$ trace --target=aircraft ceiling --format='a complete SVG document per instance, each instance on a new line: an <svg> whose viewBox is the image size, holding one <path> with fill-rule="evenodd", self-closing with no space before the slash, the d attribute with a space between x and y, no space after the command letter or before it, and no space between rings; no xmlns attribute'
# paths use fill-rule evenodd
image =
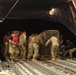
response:
<svg viewBox="0 0 76 75"><path fill-rule="evenodd" d="M57 7L67 2L69 0L0 0L0 15L1 17L0 18L6 18L21 19L35 18L40 17L46 15L48 14L46 14L50 9L51 11L51 8Z"/></svg>

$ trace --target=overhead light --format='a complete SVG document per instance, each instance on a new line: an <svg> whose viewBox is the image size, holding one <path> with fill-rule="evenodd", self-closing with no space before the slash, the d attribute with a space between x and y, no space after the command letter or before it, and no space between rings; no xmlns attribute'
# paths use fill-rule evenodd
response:
<svg viewBox="0 0 76 75"><path fill-rule="evenodd" d="M50 15L54 15L55 11L55 8L52 8L49 12Z"/></svg>

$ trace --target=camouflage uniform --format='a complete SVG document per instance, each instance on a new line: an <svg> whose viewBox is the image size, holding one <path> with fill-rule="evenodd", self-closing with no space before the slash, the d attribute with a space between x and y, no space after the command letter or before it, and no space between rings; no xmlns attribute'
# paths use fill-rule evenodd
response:
<svg viewBox="0 0 76 75"><path fill-rule="evenodd" d="M14 59L17 59L19 53L18 44L18 32L14 32L16 33L12 34L9 40L9 50L11 62L13 62Z"/></svg>
<svg viewBox="0 0 76 75"><path fill-rule="evenodd" d="M30 60L30 59L33 55L33 45L32 38L34 37L33 33L29 38L28 47L28 60Z"/></svg>
<svg viewBox="0 0 76 75"><path fill-rule="evenodd" d="M19 53L19 50L17 46L15 45L9 44L9 47L10 59L14 59L12 60L16 59Z"/></svg>
<svg viewBox="0 0 76 75"><path fill-rule="evenodd" d="M39 35L35 35L32 39L33 43L33 49L34 53L33 56L33 60L37 58L39 54L39 45L42 44L43 44L43 40L42 39Z"/></svg>
<svg viewBox="0 0 76 75"><path fill-rule="evenodd" d="M76 48L71 49L69 51L70 59L72 59L73 55L72 57L72 53L76 52Z"/></svg>
<svg viewBox="0 0 76 75"><path fill-rule="evenodd" d="M52 60L56 60L55 59L59 53L59 42L58 38L57 38L53 36L46 42L45 46L46 45L47 46L51 41L52 46L51 44L51 52Z"/></svg>
<svg viewBox="0 0 76 75"><path fill-rule="evenodd" d="M25 60L26 52L26 32L24 32L20 35L19 39L19 43L20 55L21 59Z"/></svg>
<svg viewBox="0 0 76 75"><path fill-rule="evenodd" d="M64 60L66 56L69 52L69 50L73 49L75 47L73 43L69 40L66 40L66 44L64 53L63 56Z"/></svg>

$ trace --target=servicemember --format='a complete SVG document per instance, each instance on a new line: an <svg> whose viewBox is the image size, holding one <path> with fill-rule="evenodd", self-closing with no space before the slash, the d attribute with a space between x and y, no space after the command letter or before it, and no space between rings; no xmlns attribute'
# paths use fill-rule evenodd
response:
<svg viewBox="0 0 76 75"><path fill-rule="evenodd" d="M17 59L18 59L19 50L18 47L18 36L19 32L18 31L14 31L11 35L9 41L9 50L11 63L14 63L14 60Z"/></svg>
<svg viewBox="0 0 76 75"><path fill-rule="evenodd" d="M25 31L23 32L22 33L19 37L19 44L20 54L20 58L23 60L27 60L25 59L26 53L26 32Z"/></svg>
<svg viewBox="0 0 76 75"><path fill-rule="evenodd" d="M56 60L56 58L59 53L59 39L57 37L53 36L45 43L45 47L46 46L51 42L51 49L50 47L51 51L51 55L52 59L50 60Z"/></svg>

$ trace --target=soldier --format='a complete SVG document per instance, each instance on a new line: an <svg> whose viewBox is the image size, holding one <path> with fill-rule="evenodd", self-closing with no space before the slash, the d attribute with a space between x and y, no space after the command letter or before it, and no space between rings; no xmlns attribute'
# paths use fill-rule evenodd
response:
<svg viewBox="0 0 76 75"><path fill-rule="evenodd" d="M59 39L57 37L53 36L46 42L45 46L47 46L51 41L51 53L52 59L50 60L55 60L57 56L58 53L59 55Z"/></svg>
<svg viewBox="0 0 76 75"><path fill-rule="evenodd" d="M26 53L26 32L25 31L23 32L22 33L19 37L19 46L20 52L20 56L22 60L27 60L25 59Z"/></svg>
<svg viewBox="0 0 76 75"><path fill-rule="evenodd" d="M28 48L28 60L30 60L33 55L33 50L32 46L33 44L32 39L34 36L34 34L30 35L32 36L29 36Z"/></svg>
<svg viewBox="0 0 76 75"><path fill-rule="evenodd" d="M10 33L9 32L4 36L3 40L4 50L3 54L4 53L5 60L9 59L8 58L8 54L9 46L9 41Z"/></svg>
<svg viewBox="0 0 76 75"><path fill-rule="evenodd" d="M72 61L73 56L72 53L76 52L76 48L72 48L74 49L70 49L69 52L69 56Z"/></svg>
<svg viewBox="0 0 76 75"><path fill-rule="evenodd" d="M75 47L73 43L69 40L66 40L66 44L64 53L63 56L64 60L66 56L69 52L69 50L73 49Z"/></svg>
<svg viewBox="0 0 76 75"><path fill-rule="evenodd" d="M11 35L9 41L9 51L10 55L11 63L14 63L14 59L17 59L18 53L19 55L18 44L18 36L19 32L18 31L14 31Z"/></svg>
<svg viewBox="0 0 76 75"><path fill-rule="evenodd" d="M34 52L32 61L37 61L38 56L39 54L38 55L39 51L39 45L42 44L43 46L43 41L41 37L39 36L41 35L36 34L35 35L32 39L33 44L32 47L33 45L33 50Z"/></svg>

